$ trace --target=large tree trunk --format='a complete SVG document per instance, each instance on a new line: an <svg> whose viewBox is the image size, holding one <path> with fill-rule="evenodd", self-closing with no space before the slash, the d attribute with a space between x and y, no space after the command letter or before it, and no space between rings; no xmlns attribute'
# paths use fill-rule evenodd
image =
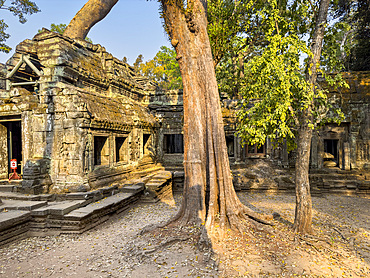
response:
<svg viewBox="0 0 370 278"><path fill-rule="evenodd" d="M185 223L193 222L198 223L205 223L208 230L212 231L218 226L223 230L227 228L235 228L242 231L245 227L243 220L247 219L246 214L255 219L261 217L242 204L237 197L233 186L227 151L218 89L213 62L210 44L207 32L207 19L204 1L199 0L187 1L187 8L183 9L183 1L179 0L172 1L162 0L163 17L172 43L176 50L184 87L184 136L185 140L184 161L185 176L184 189L184 198L179 212L175 220Z"/></svg>
<svg viewBox="0 0 370 278"><path fill-rule="evenodd" d="M312 102L307 109L304 110L300 118L300 126L298 129L297 148L296 171L296 205L294 227L294 231L302 233L312 233L312 204L310 192L309 173L309 163L312 134L312 129L309 124L313 124L312 110L314 104ZM315 30L312 38L311 47L312 56L309 60L309 69L307 79L311 86L311 90L316 91L317 67L320 59L325 29L325 25L327 20L327 16L330 0L321 0L318 12L316 16Z"/></svg>
<svg viewBox="0 0 370 278"><path fill-rule="evenodd" d="M81 9L75 16L71 21L64 32L63 35L76 39L85 39L87 35L90 30L95 24L103 19L109 13L112 8L119 0L89 0Z"/></svg>
<svg viewBox="0 0 370 278"><path fill-rule="evenodd" d="M242 204L239 200L233 187L227 151L217 83L215 75L211 50L207 32L206 0L188 0L185 9L183 0L161 0L166 29L176 50L184 87L184 162L185 176L183 201L179 212L172 223L177 221L181 224L204 224L212 231L218 226L223 230L227 228L235 228L241 231L245 229L244 220L253 219L265 223L270 217L258 214ZM84 38L91 27L105 16L117 1L90 0L87 4L81 9L66 29L65 34L75 38Z"/></svg>

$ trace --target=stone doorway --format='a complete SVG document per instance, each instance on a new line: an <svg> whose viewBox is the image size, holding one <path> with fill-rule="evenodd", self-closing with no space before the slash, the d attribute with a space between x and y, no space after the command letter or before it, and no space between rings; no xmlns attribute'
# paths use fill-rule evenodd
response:
<svg viewBox="0 0 370 278"><path fill-rule="evenodd" d="M10 159L17 159L17 172L18 174L22 173L22 135L21 120L4 120L6 121L0 119L0 179L7 179L12 171L10 167Z"/></svg>
<svg viewBox="0 0 370 278"><path fill-rule="evenodd" d="M339 144L339 140L328 139L324 139L324 167L335 167L339 165L339 153L338 148Z"/></svg>

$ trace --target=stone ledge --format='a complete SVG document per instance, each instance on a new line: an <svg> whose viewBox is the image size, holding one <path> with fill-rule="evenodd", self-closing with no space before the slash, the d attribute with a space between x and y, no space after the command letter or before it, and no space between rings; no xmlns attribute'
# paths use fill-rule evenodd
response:
<svg viewBox="0 0 370 278"><path fill-rule="evenodd" d="M4 203L0 206L0 210L4 210L2 209L9 210L13 210L30 211L35 210L39 208L43 207L47 205L47 202L45 201L28 201L10 200L4 200Z"/></svg>
<svg viewBox="0 0 370 278"><path fill-rule="evenodd" d="M40 196L24 196L20 198L20 194L12 194L7 197L15 197L22 200L5 200L4 203L0 208L5 209L9 207L11 210L0 212L0 245L29 236L34 236L57 235L63 233L81 233L98 225L109 219L109 216L115 213L119 213L127 209L133 204L138 202L144 190L144 183L131 182L131 185L123 185L120 189L118 184L91 192L79 193L63 194L50 202L36 200L36 201L29 200ZM119 189L127 192L117 193ZM109 196L103 198L104 194ZM60 202L54 200L59 198ZM22 211L21 209L26 210L31 211Z"/></svg>

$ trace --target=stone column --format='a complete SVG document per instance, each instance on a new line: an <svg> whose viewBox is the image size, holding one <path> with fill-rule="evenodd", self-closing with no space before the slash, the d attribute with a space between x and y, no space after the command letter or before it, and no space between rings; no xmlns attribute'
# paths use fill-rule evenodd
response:
<svg viewBox="0 0 370 278"><path fill-rule="evenodd" d="M344 160L343 167L344 165L344 170L350 170L351 166L350 161L351 152L350 154L350 146L349 142L344 142L343 151L343 156Z"/></svg>
<svg viewBox="0 0 370 278"><path fill-rule="evenodd" d="M234 147L235 163L242 163L242 151L241 138L238 136L233 137L235 138L234 143L235 141Z"/></svg>
<svg viewBox="0 0 370 278"><path fill-rule="evenodd" d="M359 132L359 126L355 126L351 125L349 137L350 151L350 165L351 169L356 169L357 167L357 156L356 158L357 152L357 140Z"/></svg>

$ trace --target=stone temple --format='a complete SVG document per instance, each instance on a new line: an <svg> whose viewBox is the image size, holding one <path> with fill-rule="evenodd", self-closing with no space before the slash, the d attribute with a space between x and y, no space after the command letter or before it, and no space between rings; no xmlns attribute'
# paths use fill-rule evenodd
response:
<svg viewBox="0 0 370 278"><path fill-rule="evenodd" d="M116 183L124 184L128 180L152 175L162 170L170 171L174 188L180 188L183 177L183 137L182 132L183 112L181 91L163 91L145 78L137 74L132 67L114 57L101 46L78 40L73 40L45 29L30 40L25 40L18 45L14 55L0 69L0 179L7 181L12 172L10 159L17 159L17 172L22 179L16 182L16 191L31 194L85 192ZM312 140L311 163L311 176L312 186L319 190L365 193L370 192L370 72L357 72L344 75L351 88L332 92L330 96L342 109L346 118L340 125L327 124L315 133ZM274 146L268 139L264 146L242 146L235 133L236 119L236 101L223 98L222 103L227 146L236 189L283 190L295 188L293 178L294 153L288 153L285 145Z"/></svg>

